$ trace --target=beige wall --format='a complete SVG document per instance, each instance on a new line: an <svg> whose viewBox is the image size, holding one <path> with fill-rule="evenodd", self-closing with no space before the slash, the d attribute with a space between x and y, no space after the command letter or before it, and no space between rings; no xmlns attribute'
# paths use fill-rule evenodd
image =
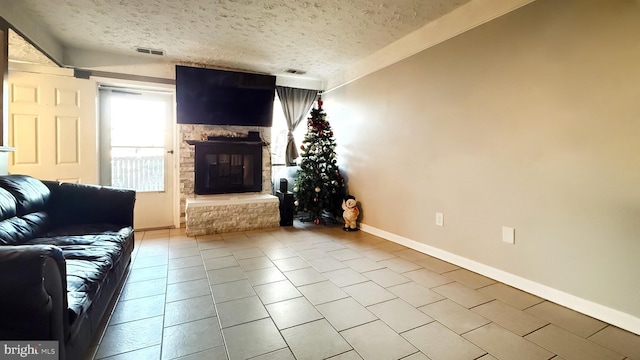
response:
<svg viewBox="0 0 640 360"><path fill-rule="evenodd" d="M347 175L349 190L360 200L365 225L425 244L630 315L637 326L640 311L640 147L640 1L607 0L540 0L363 78L325 94L325 107L335 132L341 166ZM516 245L501 242L502 225L516 228ZM435 212L444 212L444 228L433 225Z"/></svg>

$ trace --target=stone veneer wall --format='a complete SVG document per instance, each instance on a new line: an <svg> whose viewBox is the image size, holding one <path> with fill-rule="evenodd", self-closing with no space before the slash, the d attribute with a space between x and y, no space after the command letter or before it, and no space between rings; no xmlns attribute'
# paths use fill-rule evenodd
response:
<svg viewBox="0 0 640 360"><path fill-rule="evenodd" d="M206 140L206 136L234 136L243 137L247 135L249 131L259 131L265 143L271 144L271 128L261 127L235 126L202 125L178 124L179 160L179 180L180 202L180 223L181 227L185 227L185 215L186 199L195 197L194 188L194 167L195 147L186 143L186 140ZM270 146L263 146L263 154L262 159L263 163L262 176L262 194L272 194L271 171L271 159Z"/></svg>
<svg viewBox="0 0 640 360"><path fill-rule="evenodd" d="M195 204L188 201L188 205L186 220L186 236L192 236L263 229L276 228L280 226L279 202L275 196L269 195L273 199L242 203L231 203L228 201L223 201L200 204Z"/></svg>

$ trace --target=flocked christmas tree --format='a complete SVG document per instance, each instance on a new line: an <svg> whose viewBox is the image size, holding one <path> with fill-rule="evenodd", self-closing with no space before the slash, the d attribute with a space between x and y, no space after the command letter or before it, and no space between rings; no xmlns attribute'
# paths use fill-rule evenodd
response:
<svg viewBox="0 0 640 360"><path fill-rule="evenodd" d="M301 146L301 161L295 185L294 192L296 209L307 213L309 217L305 220L313 221L317 224L324 221L323 215L328 214L334 222L335 217L341 213L341 206L345 193L345 182L338 168L335 150L336 145L331 127L326 118L326 114L322 108L322 100L318 97L317 106L312 109L307 124L307 132Z"/></svg>

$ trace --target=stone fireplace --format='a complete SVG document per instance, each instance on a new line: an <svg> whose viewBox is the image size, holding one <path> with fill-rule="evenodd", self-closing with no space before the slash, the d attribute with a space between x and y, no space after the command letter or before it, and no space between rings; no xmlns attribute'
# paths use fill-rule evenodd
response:
<svg viewBox="0 0 640 360"><path fill-rule="evenodd" d="M266 145L259 136L258 132L250 132L248 138L208 136L206 141L187 141L188 144L195 146L195 167L194 192L199 195L256 192L262 191L262 147Z"/></svg>
<svg viewBox="0 0 640 360"><path fill-rule="evenodd" d="M277 197L272 196L270 140L270 128L235 126L193 125L179 124L179 143L180 200L181 226L186 226L188 236L225 232L242 231L279 226L280 222ZM202 157L203 179L196 178L196 159ZM257 132L258 140L249 138L249 131ZM211 186L212 182L223 187Z"/></svg>

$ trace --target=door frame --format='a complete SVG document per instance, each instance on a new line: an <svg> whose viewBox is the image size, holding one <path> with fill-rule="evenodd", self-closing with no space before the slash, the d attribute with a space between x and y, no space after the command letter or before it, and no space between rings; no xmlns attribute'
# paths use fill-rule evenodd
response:
<svg viewBox="0 0 640 360"><path fill-rule="evenodd" d="M98 88L101 85L112 87L121 87L133 91L137 90L151 92L160 92L166 94L170 94L172 99L171 110L171 123L168 131L172 132L170 137L171 141L168 145L169 149L173 151L174 158L172 162L172 177L169 181L169 184L172 188L172 210L173 228L180 228L179 198L179 170L178 151L176 151L176 144L178 144L178 139L176 117L175 84L156 83L130 80L109 78L107 77L91 76L95 80ZM96 115L99 122L99 102L97 107L98 111ZM100 162L103 162L103 154L100 154ZM98 91L96 91L96 101L98 101Z"/></svg>

